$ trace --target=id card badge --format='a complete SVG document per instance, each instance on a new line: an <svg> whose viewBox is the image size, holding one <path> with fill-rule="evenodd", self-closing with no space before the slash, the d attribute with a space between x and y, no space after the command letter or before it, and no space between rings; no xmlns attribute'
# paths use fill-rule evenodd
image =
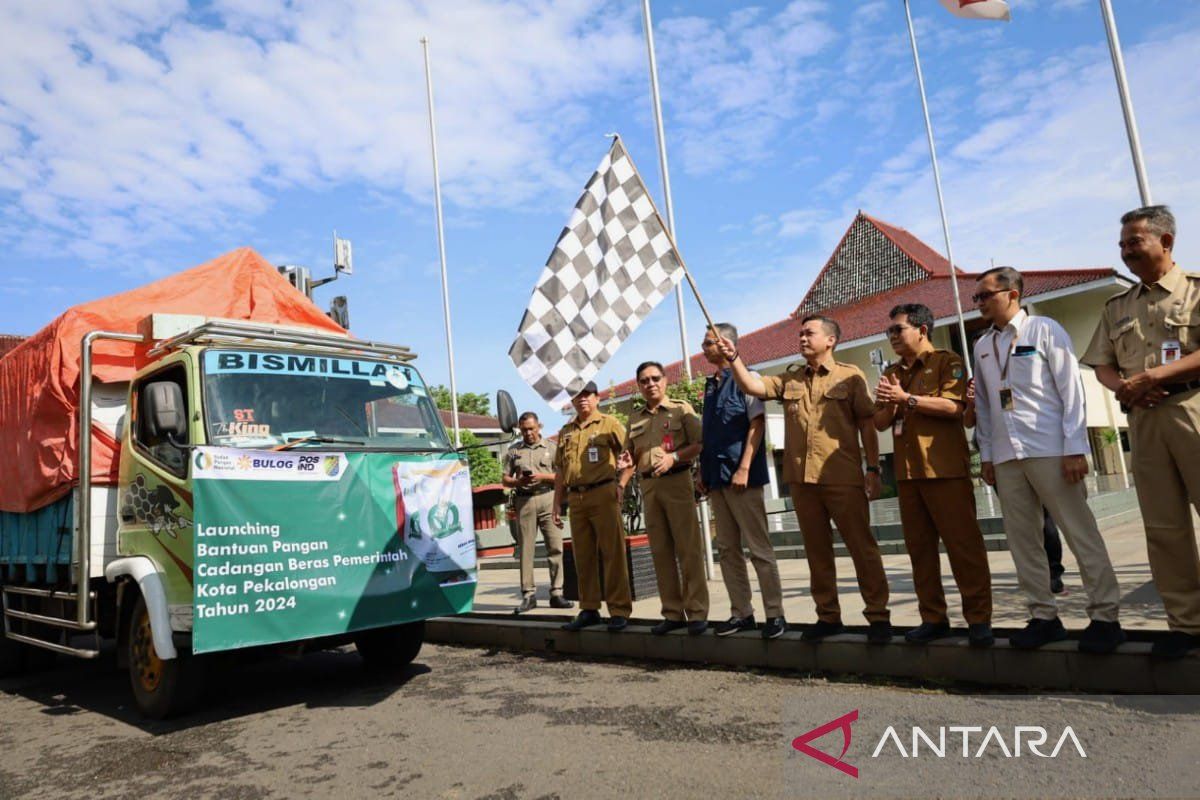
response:
<svg viewBox="0 0 1200 800"><path fill-rule="evenodd" d="M587 448L586 455L588 463L595 464L600 462L599 454L599 448L595 446L591 446Z"/></svg>
<svg viewBox="0 0 1200 800"><path fill-rule="evenodd" d="M904 416L898 416L894 418L892 429L892 434L894 438L898 438L903 434L904 426Z"/></svg>
<svg viewBox="0 0 1200 800"><path fill-rule="evenodd" d="M1013 393L1011 388L1001 388L999 391L999 396L1001 409L1005 411L1012 411L1014 407Z"/></svg>
<svg viewBox="0 0 1200 800"><path fill-rule="evenodd" d="M1161 348L1161 364L1169 364L1179 359L1181 355L1181 342L1177 339L1170 339L1163 341Z"/></svg>

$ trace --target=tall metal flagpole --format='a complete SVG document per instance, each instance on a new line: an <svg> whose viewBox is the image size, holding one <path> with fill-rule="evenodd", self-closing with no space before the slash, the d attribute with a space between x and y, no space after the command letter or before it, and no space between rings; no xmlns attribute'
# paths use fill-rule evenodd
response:
<svg viewBox="0 0 1200 800"><path fill-rule="evenodd" d="M950 264L950 275L964 360L968 377L973 374L972 366L966 333L957 275L955 271L949 224L943 195L933 130L930 117L915 33L908 0L904 0L904 7L908 27L930 151L932 167L944 235L947 258Z"/></svg>
<svg viewBox="0 0 1200 800"><path fill-rule="evenodd" d="M1153 204L1149 182L1146 174L1141 145L1126 74L1115 18L1110 0L1099 0L1106 29L1120 99L1142 205L1148 206Z"/></svg>
<svg viewBox="0 0 1200 800"><path fill-rule="evenodd" d="M669 235L674 239L675 229L665 137L662 114L650 4L650 0L643 0L643 18L646 36L653 107L655 120L661 177L663 186L666 221ZM682 282L676 285L676 299L683 369L689 385L693 379L687 335ZM701 534L705 546L706 562L706 576L711 579L714 573L714 561L710 535L710 516L707 502L701 502L700 506Z"/></svg>
<svg viewBox="0 0 1200 800"><path fill-rule="evenodd" d="M667 226L671 235L674 236L675 228L667 155L661 105L654 40L651 19L650 0L643 0L643 16L648 52L652 99L656 128L656 133L659 155L660 170L662 179ZM682 284L676 284L676 297L681 349L684 371L688 381L692 381L692 374L687 336Z"/></svg>
<svg viewBox="0 0 1200 800"><path fill-rule="evenodd" d="M437 235L441 272L442 297L449 371L451 402L451 413L455 447L461 447L461 441L457 397L451 322L441 194L433 93L428 38L422 36L420 40L423 50L426 81L433 170Z"/></svg>

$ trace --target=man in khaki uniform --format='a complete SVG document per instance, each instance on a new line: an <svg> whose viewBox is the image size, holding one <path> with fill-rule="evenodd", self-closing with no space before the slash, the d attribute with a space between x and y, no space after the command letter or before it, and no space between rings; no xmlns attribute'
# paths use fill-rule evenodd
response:
<svg viewBox="0 0 1200 800"><path fill-rule="evenodd" d="M562 529L553 523L553 493L556 446L541 436L542 426L535 412L525 412L518 418L522 440L511 447L506 456L502 485L512 490L518 530L517 539L520 561L520 578L522 601L513 611L516 615L537 607L533 566L537 534L540 529L545 544L550 576L550 607L562 609L570 608L574 605L563 597L562 556Z"/></svg>
<svg viewBox="0 0 1200 800"><path fill-rule="evenodd" d="M962 600L970 646L985 647L995 642L991 627L992 604L990 570L983 538L977 520L973 485L969 476L969 450L962 422L967 382L963 360L953 351L935 349L930 341L933 325L933 313L922 304L902 304L892 309L888 338L901 361L887 368L878 386L874 425L879 431L892 427L900 512L922 623L904 636L908 641L922 644L951 634L941 573L939 538L945 547Z"/></svg>
<svg viewBox="0 0 1200 800"><path fill-rule="evenodd" d="M1166 609L1170 634L1152 645L1153 656L1178 659L1200 644L1200 563L1189 503L1200 511L1200 273L1185 272L1172 261L1176 222L1167 206L1149 206L1123 215L1120 243L1121 259L1141 282L1108 300L1082 363L1092 366L1099 381L1113 392L1129 414L1134 476L1145 527L1151 572Z"/></svg>
<svg viewBox="0 0 1200 800"><path fill-rule="evenodd" d="M632 609L624 531L620 511L620 499L631 470L619 470L618 459L625 445L626 430L616 418L599 412L597 388L594 382L589 382L571 399L577 415L559 431L555 467L555 488L551 521L557 526L561 525L560 510L565 499L569 504L569 516L581 611L564 629L574 631L603 622L599 612L601 597L599 574L602 561L604 573L604 597L611 618L608 625L610 632L626 628Z"/></svg>
<svg viewBox="0 0 1200 800"><path fill-rule="evenodd" d="M754 377L726 339L722 344L726 357L732 362L735 381L750 396L781 400L785 410L785 437L783 478L789 485L810 569L811 591L817 607L818 622L805 631L802 638L815 641L843 631L838 593L831 517L852 556L869 626L868 638L871 643L886 643L892 636L888 606L889 590L878 546L870 530L868 501L877 497L880 489L878 437L873 425L874 408L863 373L855 366L835 361L834 352L841 329L831 318L811 314L802 321L798 346L807 364L790 368L783 376ZM868 478L864 481L862 462L865 452Z"/></svg>
<svg viewBox="0 0 1200 800"><path fill-rule="evenodd" d="M701 536L697 520L691 465L701 449L701 421L689 403L667 398L663 366L657 362L646 362L638 366L635 376L646 406L630 414L628 439L626 445L640 478L647 532L661 600L664 620L652 628L652 633L660 636L685 626L692 636L706 631L709 601Z"/></svg>

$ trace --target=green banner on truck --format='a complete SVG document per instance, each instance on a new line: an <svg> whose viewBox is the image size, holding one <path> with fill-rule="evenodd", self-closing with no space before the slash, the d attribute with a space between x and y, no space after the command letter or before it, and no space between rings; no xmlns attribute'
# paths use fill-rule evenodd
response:
<svg viewBox="0 0 1200 800"><path fill-rule="evenodd" d="M468 466L454 457L362 452L268 451L198 446L193 452L195 546L193 651L200 653L313 638L470 611L476 580L475 546Z"/></svg>

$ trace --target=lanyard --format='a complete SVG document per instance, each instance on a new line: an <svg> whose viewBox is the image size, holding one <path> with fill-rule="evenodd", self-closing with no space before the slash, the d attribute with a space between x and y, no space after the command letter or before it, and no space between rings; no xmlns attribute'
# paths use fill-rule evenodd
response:
<svg viewBox="0 0 1200 800"><path fill-rule="evenodd" d="M1007 382L1007 375L1013 352L1015 349L1019 335L1019 331L1015 331L1011 342L1007 352L1007 356L1001 366L999 351L997 341L1001 332L999 330L992 338L991 342L994 355L997 364L1000 368L1000 378L1002 383Z"/></svg>

